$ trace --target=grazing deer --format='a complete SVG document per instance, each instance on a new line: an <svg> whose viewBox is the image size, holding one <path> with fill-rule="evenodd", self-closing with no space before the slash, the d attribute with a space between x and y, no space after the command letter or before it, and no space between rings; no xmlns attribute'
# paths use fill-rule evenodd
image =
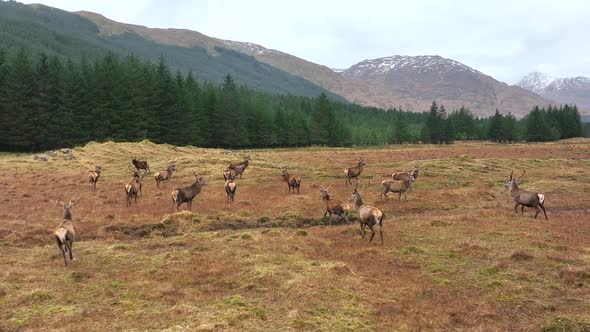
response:
<svg viewBox="0 0 590 332"><path fill-rule="evenodd" d="M386 180L382 181L382 191L380 196L381 198L385 197L386 201L388 199L387 194L390 192L394 193L398 193L398 200L401 200L402 193L407 201L406 193L411 190L413 183L415 179L413 175L409 175L407 180L400 181L394 180Z"/></svg>
<svg viewBox="0 0 590 332"><path fill-rule="evenodd" d="M68 204L65 204L61 201L55 203L63 207L63 219L59 226L55 229L54 234L56 241L57 245L63 256L65 265L65 266L69 265L67 263L66 252L69 253L70 260L74 260L73 259L72 245L75 239L75 231L73 226L72 217L72 207L79 203L79 198L70 201Z"/></svg>
<svg viewBox="0 0 590 332"><path fill-rule="evenodd" d="M359 219L361 230L362 238L365 239L365 227L368 226L372 233L372 234L369 240L369 244L371 242L375 234L374 225L378 225L381 239L381 243L383 246L382 220L383 222L384 215L381 210L373 206L369 205L363 203L360 192L356 189L358 188L358 181L353 193L350 198L350 200L353 204L353 208L357 214ZM368 186L364 188L365 190Z"/></svg>
<svg viewBox="0 0 590 332"><path fill-rule="evenodd" d="M200 193L203 187L207 185L205 181L202 176L198 176L196 172L193 170L193 174L197 180L190 186L181 188L174 189L171 194L172 195L173 209L176 204L176 210L179 211L179 206L183 203L187 203L189 210L192 210L192 202L196 195Z"/></svg>
<svg viewBox="0 0 590 332"><path fill-rule="evenodd" d="M355 179L358 185L359 178L366 164L363 159L362 156L359 160L358 165L356 166L344 169L344 172L346 180L345 183L348 188L348 184L352 185L351 179Z"/></svg>
<svg viewBox="0 0 590 332"><path fill-rule="evenodd" d="M165 181L168 181L172 176L173 172L177 171L176 170L176 164L177 163L173 162L168 165L166 171L162 172L158 172L154 173L154 176L156 181L156 185L157 189L160 189L159 185Z"/></svg>
<svg viewBox="0 0 590 332"><path fill-rule="evenodd" d="M526 169L521 176L517 179L513 177L513 170L511 173L506 185L512 196L516 204L514 208L516 214L519 205L521 205L521 214L524 214L524 206L536 208L536 213L534 218L536 218L542 208L544 214L547 221L548 219L544 205L545 199L545 195L525 190L519 189L518 183L525 174Z"/></svg>
<svg viewBox="0 0 590 332"><path fill-rule="evenodd" d="M323 215L324 217L328 214L332 223L332 215L334 214L340 216L339 223L343 218L349 224L348 213L350 209L348 204L339 200L333 199L329 194L328 190L331 186L327 188L322 186L320 190L320 196L326 205L326 210Z"/></svg>
<svg viewBox="0 0 590 332"><path fill-rule="evenodd" d="M150 173L151 175L151 171L150 169L147 161L141 161L134 158L132 161L133 164L139 173L139 170L143 169L146 174Z"/></svg>
<svg viewBox="0 0 590 332"><path fill-rule="evenodd" d="M224 180L225 178L224 188L226 192L227 196L227 202L230 203L234 201L235 199L235 194L237 189L237 185L234 180L235 180L235 174L229 171L225 171L227 172L224 172Z"/></svg>
<svg viewBox="0 0 590 332"><path fill-rule="evenodd" d="M138 194L142 194L142 183L143 177L145 173L141 175L136 171L132 171L133 180L125 185L126 199L126 206L129 207L133 199L137 205L137 198Z"/></svg>
<svg viewBox="0 0 590 332"><path fill-rule="evenodd" d="M88 173L89 179L89 181L92 185L93 189L95 191L97 182L101 175L102 171L102 170L101 166L95 166L95 170L93 171L89 171Z"/></svg>
<svg viewBox="0 0 590 332"><path fill-rule="evenodd" d="M236 173L236 177L238 174L242 179L242 175L245 170L249 165L250 156L249 155L244 157L244 161L242 163L236 164L230 164L228 168Z"/></svg>
<svg viewBox="0 0 590 332"><path fill-rule="evenodd" d="M293 192L294 194L296 188L299 195L301 181L301 177L296 175L293 175L289 174L287 167L283 167L281 175L284 181L287 182L289 188L289 192L290 194L292 188Z"/></svg>

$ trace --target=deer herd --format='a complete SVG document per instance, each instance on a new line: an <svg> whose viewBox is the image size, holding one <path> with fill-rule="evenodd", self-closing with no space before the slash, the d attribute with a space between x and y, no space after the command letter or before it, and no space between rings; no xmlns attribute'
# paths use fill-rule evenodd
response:
<svg viewBox="0 0 590 332"><path fill-rule="evenodd" d="M367 163L360 157L356 166L344 169L345 181L345 187L352 186L355 180L354 188L347 202L333 198L328 191L332 186L320 186L320 196L326 207L323 217L328 216L331 224L337 216L336 222L350 222L350 215L351 209L356 214L355 218L359 221L362 239L365 240L365 230L367 226L371 232L369 244L373 239L378 228L382 246L383 244L383 225L384 213L378 208L372 205L365 204L361 196L361 190L365 190L371 185L370 180L364 188L359 189L360 177ZM63 207L63 220L53 233L58 247L63 256L66 267L68 257L73 261L72 245L75 238L75 232L72 220L72 207L79 203L79 197L66 203L60 201L55 203ZM515 203L514 210L517 214L519 205L523 215L525 206L536 209L535 219L542 209L546 220L548 220L544 205L545 201L545 195L519 188L520 179L524 176L526 171L519 177L514 179L512 171L505 184ZM406 194L412 191L413 185L419 176L422 165L412 163L413 169L405 172L393 172L390 179L383 180L381 184L380 199L387 200L387 193L397 193L400 201L402 196L407 200ZM151 174L148 162L134 158L128 167L131 177L131 181L124 185L126 206L128 207L133 203L137 204L137 197L142 195L143 178L147 174ZM190 170L196 179L191 185L173 189L171 193L173 210L179 211L182 204L186 203L188 209L192 211L192 202L208 183L194 170ZM227 197L227 203L234 203L237 188L236 177L241 179L250 162L249 154L241 163L231 164L223 171L224 187ZM280 179L288 184L288 193L299 194L302 180L300 176L291 173L287 167L281 167ZM177 171L176 162L172 160L164 171L153 173L157 190L172 178L173 173ZM94 191L103 171L101 166L96 166L94 171L88 171L88 177Z"/></svg>

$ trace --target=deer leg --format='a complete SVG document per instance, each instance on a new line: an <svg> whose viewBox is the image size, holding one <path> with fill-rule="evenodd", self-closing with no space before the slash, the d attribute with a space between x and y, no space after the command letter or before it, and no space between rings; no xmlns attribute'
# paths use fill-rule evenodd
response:
<svg viewBox="0 0 590 332"><path fill-rule="evenodd" d="M369 225L369 229L370 229L372 233L370 239L369 238L369 242L370 244L375 234L375 229L374 231L373 225Z"/></svg>
<svg viewBox="0 0 590 332"><path fill-rule="evenodd" d="M380 237L381 239L381 243L383 246L383 235L382 226L382 222L379 222L378 226L379 226Z"/></svg>
<svg viewBox="0 0 590 332"><path fill-rule="evenodd" d="M365 238L365 224L361 221L360 226L361 230L361 234L363 241Z"/></svg>
<svg viewBox="0 0 590 332"><path fill-rule="evenodd" d="M524 213L524 207L526 206L522 205L521 206L521 215L525 214Z"/></svg>
<svg viewBox="0 0 590 332"><path fill-rule="evenodd" d="M534 218L536 219L540 211L541 211L539 207L538 206L534 207L536 208L536 214L535 212Z"/></svg>
<svg viewBox="0 0 590 332"><path fill-rule="evenodd" d="M70 259L71 260L75 259L73 257L72 247L73 243L71 242L68 243L68 248Z"/></svg>
<svg viewBox="0 0 590 332"><path fill-rule="evenodd" d="M514 207L515 212L517 215L517 209L519 205L519 203L516 203Z"/></svg>
<svg viewBox="0 0 590 332"><path fill-rule="evenodd" d="M540 206L542 209L544 213L545 218L546 218L547 221L548 219L546 212L546 211L543 204L540 204Z"/></svg>

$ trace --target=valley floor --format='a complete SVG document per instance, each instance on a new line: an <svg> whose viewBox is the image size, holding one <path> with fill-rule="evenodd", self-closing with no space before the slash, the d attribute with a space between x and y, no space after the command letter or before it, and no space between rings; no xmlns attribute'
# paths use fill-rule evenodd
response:
<svg viewBox="0 0 590 332"><path fill-rule="evenodd" d="M93 143L74 149L77 160L52 159L47 162L33 161L31 156L0 155L0 200L0 331L64 330L273 331L321 330L326 331L505 330L588 331L590 322L590 139L578 139L542 144L457 143L451 146L411 145L374 149L337 149L323 148L256 150L224 155L221 150L140 143ZM361 184L373 184L363 191L363 200L384 210L384 245L361 241L358 224L329 225L319 193L320 186L332 185L332 195L346 201L353 190L344 186L343 168L353 166L361 155L367 163ZM128 165L132 156L149 160L152 171L163 170L168 162L175 160L179 171L165 187L157 191L153 177L146 177L139 203L125 208L124 186L130 179ZM61 220L61 210L54 202L80 196L80 203L73 212L78 238L74 245L75 260L66 268L50 234ZM511 170L520 175L523 169L527 170L520 187L545 193L549 220L533 219L533 210L525 209L524 216L514 214L514 205L504 185ZM408 170L413 160L425 165L407 201L398 201L395 194L387 201L379 199L380 182L396 170ZM210 182L194 202L192 212L172 213L170 190L193 183L192 168ZM239 162L244 154L250 154L252 163L238 182L236 203L227 205L221 173L229 162ZM301 194L287 194L287 185L278 178L284 165L303 178ZM97 164L104 169L94 193L86 175Z"/></svg>

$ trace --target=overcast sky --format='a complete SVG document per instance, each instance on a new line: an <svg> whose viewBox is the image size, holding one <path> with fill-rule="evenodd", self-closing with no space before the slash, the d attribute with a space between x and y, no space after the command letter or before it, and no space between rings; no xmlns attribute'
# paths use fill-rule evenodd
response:
<svg viewBox="0 0 590 332"><path fill-rule="evenodd" d="M43 4L71 11L84 10L96 12L117 21L161 28L184 28L198 31L212 37L255 43L334 68L346 68L362 60L393 55L437 55L454 59L507 83L514 84L526 73L537 70L556 77L577 76L590 76L590 0L532 0L466 1L418 0L391 1L381 0L347 1L300 0L296 1L264 0L127 0L43 0Z"/></svg>

